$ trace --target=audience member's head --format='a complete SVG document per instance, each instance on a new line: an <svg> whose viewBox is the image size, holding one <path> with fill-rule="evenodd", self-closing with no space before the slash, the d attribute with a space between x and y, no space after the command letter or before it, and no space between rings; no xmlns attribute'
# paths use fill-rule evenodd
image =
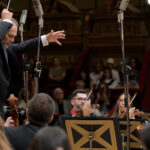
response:
<svg viewBox="0 0 150 150"><path fill-rule="evenodd" d="M29 150L71 150L70 144L67 136L64 130L58 127L45 127L43 128L37 132L37 133L33 139L31 144Z"/></svg>
<svg viewBox="0 0 150 150"><path fill-rule="evenodd" d="M132 58L129 58L129 64L128 62L129 66L133 69L131 70L140 70L140 60L139 62L138 58L134 57L130 57Z"/></svg>
<svg viewBox="0 0 150 150"><path fill-rule="evenodd" d="M9 143L7 138L6 137L4 129L3 125L4 127L4 123L1 117L0 118L0 150L12 150L10 143Z"/></svg>
<svg viewBox="0 0 150 150"><path fill-rule="evenodd" d="M84 89L85 87L85 82L82 80L77 80L75 83L76 87L74 88L79 89Z"/></svg>
<svg viewBox="0 0 150 150"><path fill-rule="evenodd" d="M95 66L96 73L100 73L103 69L103 66L102 62L97 62Z"/></svg>
<svg viewBox="0 0 150 150"><path fill-rule="evenodd" d="M54 112L55 110L55 105L53 100L48 94L42 93L38 93L40 94L37 94L30 100L27 111L27 116L30 123L33 123L39 125L45 125L49 123L51 120L52 122Z"/></svg>
<svg viewBox="0 0 150 150"><path fill-rule="evenodd" d="M97 90L100 94L102 96L103 95L107 95L109 97L110 95L110 91L106 83L104 82L100 82L98 86Z"/></svg>
<svg viewBox="0 0 150 150"><path fill-rule="evenodd" d="M102 79L105 79L103 80L108 79L112 79L112 73L110 68L105 68Z"/></svg>
<svg viewBox="0 0 150 150"><path fill-rule="evenodd" d="M149 125L142 130L141 131L140 133L141 139L143 143L143 145L145 149L143 150L150 150L150 125Z"/></svg>
<svg viewBox="0 0 150 150"><path fill-rule="evenodd" d="M108 58L106 62L106 66L111 69L113 68L115 63L113 58Z"/></svg>
<svg viewBox="0 0 150 150"><path fill-rule="evenodd" d="M88 73L85 69L81 69L79 75L79 79L80 79L85 81L88 77Z"/></svg>
<svg viewBox="0 0 150 150"><path fill-rule="evenodd" d="M53 65L56 67L60 66L61 62L60 63L60 58L59 57L55 57L51 60L53 61Z"/></svg>
<svg viewBox="0 0 150 150"><path fill-rule="evenodd" d="M54 96L54 100L56 101L60 101L59 102L63 100L64 98L64 93L63 89L59 88L55 88L53 92Z"/></svg>
<svg viewBox="0 0 150 150"><path fill-rule="evenodd" d="M36 61L36 59L35 58L31 56L29 59L30 67L35 67Z"/></svg>

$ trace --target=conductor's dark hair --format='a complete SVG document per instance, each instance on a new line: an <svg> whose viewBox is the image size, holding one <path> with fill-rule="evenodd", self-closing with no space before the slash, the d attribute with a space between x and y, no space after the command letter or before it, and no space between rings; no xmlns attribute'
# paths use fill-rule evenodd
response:
<svg viewBox="0 0 150 150"><path fill-rule="evenodd" d="M33 139L29 148L29 150L55 150L59 147L60 147L65 150L71 150L70 144L68 138L67 134L65 132L62 128L56 127L45 127L43 128L38 131Z"/></svg>
<svg viewBox="0 0 150 150"><path fill-rule="evenodd" d="M29 122L40 125L43 125L48 124L54 113L55 109L55 105L53 100L48 94L44 93L40 93L33 96L33 97L30 101L28 107L28 116Z"/></svg>

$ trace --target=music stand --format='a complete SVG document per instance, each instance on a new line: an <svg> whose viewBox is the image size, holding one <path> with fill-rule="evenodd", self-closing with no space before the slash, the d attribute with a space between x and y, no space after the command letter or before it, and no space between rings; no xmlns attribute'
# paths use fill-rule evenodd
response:
<svg viewBox="0 0 150 150"><path fill-rule="evenodd" d="M121 136L119 127L119 123L117 119L109 119L97 117L62 117L63 128L65 129L67 133L70 140L71 145L73 150L117 150L122 150Z"/></svg>
<svg viewBox="0 0 150 150"><path fill-rule="evenodd" d="M143 148L142 147L142 144L140 139L138 130L137 129L138 126L141 125L142 121L143 122L145 121L142 119L135 119L133 120L134 119L130 120L130 126L129 124L130 128L130 148L139 149ZM126 127L127 121L124 119L120 119L119 124L120 122L120 131L121 133L124 137L124 145L127 145L127 131Z"/></svg>
<svg viewBox="0 0 150 150"><path fill-rule="evenodd" d="M150 121L150 111L144 111L144 116L142 117L146 120Z"/></svg>

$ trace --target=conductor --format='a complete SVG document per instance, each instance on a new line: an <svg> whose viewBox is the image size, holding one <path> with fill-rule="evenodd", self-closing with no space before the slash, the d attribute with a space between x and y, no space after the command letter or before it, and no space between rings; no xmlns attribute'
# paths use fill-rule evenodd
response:
<svg viewBox="0 0 150 150"><path fill-rule="evenodd" d="M17 35L18 28L18 24L12 17L13 15L14 14L6 9L3 9L1 13L0 28L0 112L3 105L6 104L6 100L10 93L11 94L17 94L19 90L20 89L19 84L21 77L20 65L18 60L16 54L27 52L37 49L38 45L38 37L19 43L14 43L15 38ZM54 42L58 44L59 45L61 45L60 41L57 40L61 39L65 39L65 36L64 31L60 31L54 32L52 29L48 34L41 36L41 49L45 46L49 45L50 42Z"/></svg>

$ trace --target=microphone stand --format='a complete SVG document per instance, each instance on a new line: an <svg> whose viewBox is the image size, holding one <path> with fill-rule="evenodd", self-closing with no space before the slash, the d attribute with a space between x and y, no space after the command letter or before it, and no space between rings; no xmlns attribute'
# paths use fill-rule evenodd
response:
<svg viewBox="0 0 150 150"><path fill-rule="evenodd" d="M40 52L40 41L41 31L43 27L43 18L41 15L39 18L39 29L38 44L37 59L36 63L36 67L34 71L35 81L35 89L34 94L37 94L38 92L39 84L39 80L41 73L42 66L40 60L39 62Z"/></svg>
<svg viewBox="0 0 150 150"><path fill-rule="evenodd" d="M126 64L125 56L124 45L124 26L123 21L124 15L123 10L120 10L118 13L118 20L120 28L120 36L121 40L122 56L122 65L123 71L124 87L124 91L125 95L124 102L125 100L125 105L127 108L127 150L130 150L130 125L129 110L129 103L128 99L129 99L128 97L129 93L128 95L129 91L128 84L129 77L129 73L131 69L131 67L127 65Z"/></svg>
<svg viewBox="0 0 150 150"><path fill-rule="evenodd" d="M28 73L30 66L30 64L28 62L27 56L26 58L24 54L22 54L23 69L23 73L24 87L24 100L26 104L27 107L28 97ZM21 39L21 42L23 42L23 24L21 23L19 27L20 35Z"/></svg>

